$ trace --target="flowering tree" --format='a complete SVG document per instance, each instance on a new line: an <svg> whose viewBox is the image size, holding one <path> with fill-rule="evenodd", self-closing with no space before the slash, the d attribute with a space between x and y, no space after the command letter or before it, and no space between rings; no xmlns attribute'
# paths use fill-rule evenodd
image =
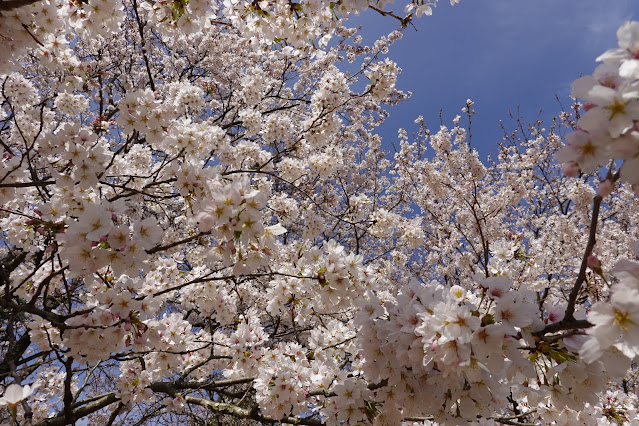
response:
<svg viewBox="0 0 639 426"><path fill-rule="evenodd" d="M401 16L385 8L384 2L190 1L1 1L0 6L0 103L0 239L0 344L1 419L17 424L62 425L81 421L93 424L513 424L620 424L638 421L634 359L639 353L639 270L637 176L639 149L639 23L626 23L619 29L619 47L602 54L603 65L574 83L574 95L583 99L546 129L541 122L505 134L498 158L482 163L460 118L432 133L419 118L413 138L400 129L394 157L383 151L375 129L385 118L383 107L406 98L394 85L401 69L384 55L402 33L396 31L366 47L346 17L368 8L408 25L413 15L430 14L434 4L414 0ZM470 99L462 110L469 122L474 112ZM344 60L356 64L354 73L339 69Z"/></svg>

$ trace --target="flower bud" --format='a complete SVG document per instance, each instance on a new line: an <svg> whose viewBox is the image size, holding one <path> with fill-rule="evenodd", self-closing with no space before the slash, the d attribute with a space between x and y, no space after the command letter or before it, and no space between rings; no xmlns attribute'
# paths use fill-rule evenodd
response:
<svg viewBox="0 0 639 426"><path fill-rule="evenodd" d="M196 219L199 231L202 232L207 232L214 226L216 221L214 217L208 213L202 212L197 215L195 219Z"/></svg>
<svg viewBox="0 0 639 426"><path fill-rule="evenodd" d="M574 177L578 175L580 170L579 165L575 162L569 162L563 165L562 172L565 177Z"/></svg>
<svg viewBox="0 0 639 426"><path fill-rule="evenodd" d="M590 255L587 259L587 266L596 273L602 276L602 272L603 274L601 261L594 255Z"/></svg>
<svg viewBox="0 0 639 426"><path fill-rule="evenodd" d="M598 187L597 192L599 196L604 197L608 195L613 191L614 187L613 183L608 179L605 180L601 182L600 182Z"/></svg>

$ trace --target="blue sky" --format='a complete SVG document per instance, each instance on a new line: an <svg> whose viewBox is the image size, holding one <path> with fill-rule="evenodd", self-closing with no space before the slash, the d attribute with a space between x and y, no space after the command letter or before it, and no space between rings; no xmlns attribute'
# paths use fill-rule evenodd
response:
<svg viewBox="0 0 639 426"><path fill-rule="evenodd" d="M417 115L423 115L430 128L437 131L439 124L438 112L442 108L445 125L459 113L467 98L474 100L477 113L473 119L473 144L483 156L493 153L502 134L499 121L509 126L508 111L518 107L527 123L539 117L549 120L560 111L555 95L569 106L570 83L581 75L591 73L596 65L595 58L609 48L617 47L616 30L625 20L639 20L639 0L465 0L453 7L445 0L441 0L432 15L413 20L418 31L410 27L405 30L403 39L392 46L389 55L403 70L398 82L398 88L414 92L411 99L389 110L391 116L379 130L387 147L396 137L398 127L405 127L409 132ZM362 16L348 21L347 26L363 25L362 35L369 44L378 36L386 34L397 27L397 20L382 17L372 11L367 11ZM401 8L398 4L395 8L399 15ZM393 10L392 4L386 10Z"/></svg>

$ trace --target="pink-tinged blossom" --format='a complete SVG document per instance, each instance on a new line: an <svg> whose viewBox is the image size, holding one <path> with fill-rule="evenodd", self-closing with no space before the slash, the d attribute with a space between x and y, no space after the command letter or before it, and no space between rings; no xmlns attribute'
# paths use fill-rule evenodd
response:
<svg viewBox="0 0 639 426"><path fill-rule="evenodd" d="M568 177L574 177L578 175L580 170L579 165L574 161L569 161L563 165L562 172L563 176Z"/></svg>
<svg viewBox="0 0 639 426"><path fill-rule="evenodd" d="M545 315L547 323L554 323L559 321L563 319L565 314L565 306L561 305L553 305L549 306L545 306Z"/></svg>
<svg viewBox="0 0 639 426"><path fill-rule="evenodd" d="M588 268L589 268L596 273L601 275L603 273L602 268L602 264L599 258L595 255L589 255L587 259L587 264Z"/></svg>
<svg viewBox="0 0 639 426"><path fill-rule="evenodd" d="M608 135L598 130L599 126L596 125L592 133L580 130L568 134L565 138L567 145L559 150L556 155L557 161L564 163L573 162L578 164L581 170L585 173L592 173L609 158L608 152L608 147L611 142Z"/></svg>
<svg viewBox="0 0 639 426"><path fill-rule="evenodd" d="M639 106L638 95L635 89L624 85L615 89L608 87L596 85L589 91L585 99L593 103L597 106L589 110L579 119L578 124L584 130L590 132L596 132L602 130L606 130L613 139L634 128L634 121L639 119Z"/></svg>
<svg viewBox="0 0 639 426"><path fill-rule="evenodd" d="M475 279L480 286L487 289L487 295L492 298L500 298L508 293L512 286L512 281L508 277L504 276L498 276L486 278L480 276L476 276Z"/></svg>
<svg viewBox="0 0 639 426"><path fill-rule="evenodd" d="M588 98L591 90L598 85L614 89L620 85L621 85L624 80L618 75L618 67L610 64L601 64L594 70L592 75L587 75L579 78L572 83L572 90L571 95L578 98L584 99ZM584 106L584 109L588 110L597 105L591 102L589 107Z"/></svg>
<svg viewBox="0 0 639 426"><path fill-rule="evenodd" d="M216 218L210 214L205 212L200 212L195 218L198 228L199 232L207 232L214 226L216 222Z"/></svg>
<svg viewBox="0 0 639 426"><path fill-rule="evenodd" d="M608 179L607 179L599 183L597 190L597 194L602 197L605 197L609 195L614 189L614 184Z"/></svg>
<svg viewBox="0 0 639 426"><path fill-rule="evenodd" d="M532 325L537 310L535 305L527 300L522 298L521 294L515 291L510 291L500 297L495 308L494 316L496 321L501 321L505 328L507 333L516 334L516 328L523 328Z"/></svg>

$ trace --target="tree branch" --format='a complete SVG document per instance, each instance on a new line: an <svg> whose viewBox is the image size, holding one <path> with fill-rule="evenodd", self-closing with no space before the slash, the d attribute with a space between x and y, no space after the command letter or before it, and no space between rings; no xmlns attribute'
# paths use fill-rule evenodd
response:
<svg viewBox="0 0 639 426"><path fill-rule="evenodd" d="M10 11L14 9L29 5L34 4L41 0L0 0L0 12L6 11Z"/></svg>
<svg viewBox="0 0 639 426"><path fill-rule="evenodd" d="M84 405L79 408L72 410L70 417L73 422L74 422L103 408L115 402L119 401L119 399L113 391L88 404ZM36 426L64 426L67 424L65 420L68 417L64 414L43 420L33 425Z"/></svg>

